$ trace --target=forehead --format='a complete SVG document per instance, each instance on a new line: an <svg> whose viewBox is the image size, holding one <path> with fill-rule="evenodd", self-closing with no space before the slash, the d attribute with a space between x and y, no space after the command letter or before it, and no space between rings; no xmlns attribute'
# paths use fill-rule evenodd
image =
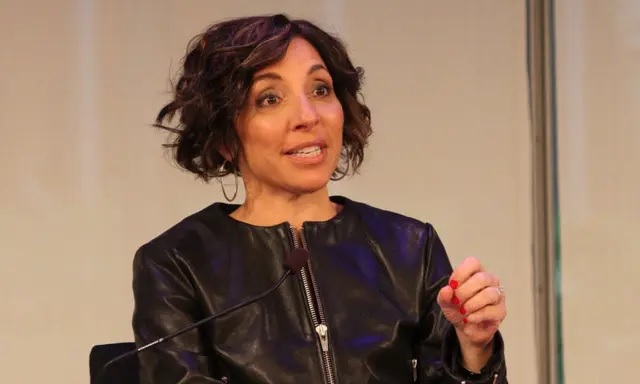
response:
<svg viewBox="0 0 640 384"><path fill-rule="evenodd" d="M315 47L305 39L299 37L295 37L291 41L283 58L279 61L255 73L255 77L268 72L278 71L276 72L302 71L306 72L311 67L318 64L324 65L324 62Z"/></svg>

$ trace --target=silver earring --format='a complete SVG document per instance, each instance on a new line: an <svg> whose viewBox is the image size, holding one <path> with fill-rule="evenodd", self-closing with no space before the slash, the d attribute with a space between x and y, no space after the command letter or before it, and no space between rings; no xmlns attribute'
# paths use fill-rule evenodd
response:
<svg viewBox="0 0 640 384"><path fill-rule="evenodd" d="M235 187L234 191L233 196L229 197L226 190L225 186L222 180L220 178L219 183L220 181L222 191L225 198L228 202L232 202L237 196L239 184L238 177L239 179L237 172L236 173L234 169L232 172L234 176L234 181ZM221 167L221 171L224 171L225 167L225 166L229 163L225 160Z"/></svg>

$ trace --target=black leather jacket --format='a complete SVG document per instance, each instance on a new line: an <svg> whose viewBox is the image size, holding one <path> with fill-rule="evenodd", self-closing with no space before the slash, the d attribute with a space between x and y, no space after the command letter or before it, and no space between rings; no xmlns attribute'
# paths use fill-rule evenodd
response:
<svg viewBox="0 0 640 384"><path fill-rule="evenodd" d="M311 262L300 274L288 278L278 290L258 302L141 353L141 374L143 383L262 383L266 384L387 383L507 383L502 340L498 332L494 342L494 354L480 376L470 379L459 363L459 348L454 330L442 315L436 300L437 291L448 282L451 266L442 244L431 225L341 197L332 197L344 207L336 217L326 222L306 222L299 239L286 223L269 227L258 227L239 222L228 216L237 206L218 203L192 215L140 248L135 256L133 285L135 304L133 322L136 344L142 345L178 330L202 318L230 307L269 288L284 272L283 261L295 246L308 248Z"/></svg>

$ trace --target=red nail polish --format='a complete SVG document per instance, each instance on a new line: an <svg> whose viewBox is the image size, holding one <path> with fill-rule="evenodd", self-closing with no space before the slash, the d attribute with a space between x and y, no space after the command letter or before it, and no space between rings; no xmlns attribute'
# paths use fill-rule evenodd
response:
<svg viewBox="0 0 640 384"><path fill-rule="evenodd" d="M460 307L460 313L464 315L465 313L466 315L466 309L465 311L464 307Z"/></svg>
<svg viewBox="0 0 640 384"><path fill-rule="evenodd" d="M455 280L450 280L449 285L452 289L456 289L458 286L459 285L457 281Z"/></svg>
<svg viewBox="0 0 640 384"><path fill-rule="evenodd" d="M452 304L455 305L459 305L460 303L459 299L454 295L452 300Z"/></svg>
<svg viewBox="0 0 640 384"><path fill-rule="evenodd" d="M468 322L467 318L463 318L463 323L465 324L469 323Z"/></svg>

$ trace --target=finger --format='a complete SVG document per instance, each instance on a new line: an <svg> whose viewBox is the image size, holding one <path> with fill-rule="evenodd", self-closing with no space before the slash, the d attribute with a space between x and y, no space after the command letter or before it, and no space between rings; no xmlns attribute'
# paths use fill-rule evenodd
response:
<svg viewBox="0 0 640 384"><path fill-rule="evenodd" d="M470 257L472 258L467 258L456 268L454 270L451 275L450 282L451 287L455 290L459 286L462 284L474 274L480 272L484 270L480 262L476 258Z"/></svg>
<svg viewBox="0 0 640 384"><path fill-rule="evenodd" d="M464 312L469 315L476 312L485 307L499 304L502 300L502 296L499 291L497 287L492 285L493 286L486 287L482 289L470 298L463 303L462 307Z"/></svg>
<svg viewBox="0 0 640 384"><path fill-rule="evenodd" d="M477 272L469 278L455 290L455 294L462 303L464 303L487 288L493 286L495 287L499 285L499 281L493 274L486 272Z"/></svg>
<svg viewBox="0 0 640 384"><path fill-rule="evenodd" d="M440 290L437 296L437 302L440 307L451 307L455 306L454 301L454 293L453 289L449 286L445 286L440 289Z"/></svg>
<svg viewBox="0 0 640 384"><path fill-rule="evenodd" d="M445 317L450 322L455 325L460 325L466 322L463 315L460 313L458 304L459 302L455 297L453 290L450 286L446 286L441 288L438 294L437 299L438 305L440 306Z"/></svg>
<svg viewBox="0 0 640 384"><path fill-rule="evenodd" d="M506 316L506 306L502 303L498 305L492 305L486 306L478 310L473 313L468 315L466 318L469 323L477 324L484 322L489 322L498 324L502 322Z"/></svg>
<svg viewBox="0 0 640 384"><path fill-rule="evenodd" d="M456 326L466 324L467 320L464 318L464 314L460 310L460 302L450 286L446 285L438 291L438 296L436 299L446 319L452 324Z"/></svg>

